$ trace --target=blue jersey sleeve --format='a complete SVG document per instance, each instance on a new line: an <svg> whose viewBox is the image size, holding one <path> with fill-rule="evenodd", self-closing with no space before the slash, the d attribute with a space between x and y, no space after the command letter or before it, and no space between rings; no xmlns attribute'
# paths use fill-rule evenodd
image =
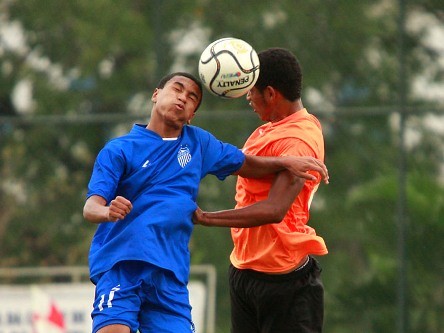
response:
<svg viewBox="0 0 444 333"><path fill-rule="evenodd" d="M218 179L223 180L228 176L239 170L244 163L245 157L244 153L237 147L231 144L223 142L215 138L212 134L208 133L208 139L207 144L204 149L203 156L204 163L203 168L203 177L207 174L214 174Z"/></svg>
<svg viewBox="0 0 444 333"><path fill-rule="evenodd" d="M93 195L98 195L104 198L109 202L116 197L116 191L120 178L124 171L125 167L123 150L119 146L108 143L99 153L96 159L88 188L87 198Z"/></svg>

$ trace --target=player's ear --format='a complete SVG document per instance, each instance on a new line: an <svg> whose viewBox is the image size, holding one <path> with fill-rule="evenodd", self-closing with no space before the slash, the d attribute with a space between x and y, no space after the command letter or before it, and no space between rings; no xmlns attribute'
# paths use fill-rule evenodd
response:
<svg viewBox="0 0 444 333"><path fill-rule="evenodd" d="M274 100L276 98L276 94L277 92L272 86L268 86L264 89L263 94L264 98L267 100Z"/></svg>
<svg viewBox="0 0 444 333"><path fill-rule="evenodd" d="M196 111L194 111L194 112L190 118L188 119L187 123L188 125L191 124L191 121L194 117L196 113Z"/></svg>
<svg viewBox="0 0 444 333"><path fill-rule="evenodd" d="M159 90L160 89L156 88L153 93L152 98L151 96L151 101L155 103L157 102L157 97Z"/></svg>

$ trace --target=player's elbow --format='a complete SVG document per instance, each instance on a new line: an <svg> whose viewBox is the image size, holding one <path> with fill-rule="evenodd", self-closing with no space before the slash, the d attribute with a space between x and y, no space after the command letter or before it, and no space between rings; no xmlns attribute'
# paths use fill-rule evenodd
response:
<svg viewBox="0 0 444 333"><path fill-rule="evenodd" d="M85 220L90 221L91 218L89 212L87 205L85 204L83 208L83 216Z"/></svg>
<svg viewBox="0 0 444 333"><path fill-rule="evenodd" d="M91 206L89 202L86 202L83 208L83 216L86 221L91 223L95 223L94 215L91 209Z"/></svg>
<svg viewBox="0 0 444 333"><path fill-rule="evenodd" d="M268 211L267 215L267 219L268 223L280 223L284 218L287 212L287 209L283 207L275 206L271 206Z"/></svg>

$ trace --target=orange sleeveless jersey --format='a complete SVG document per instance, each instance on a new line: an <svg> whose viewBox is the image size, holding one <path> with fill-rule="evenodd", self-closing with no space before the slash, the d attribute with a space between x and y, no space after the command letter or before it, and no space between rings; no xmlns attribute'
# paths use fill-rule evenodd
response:
<svg viewBox="0 0 444 333"><path fill-rule="evenodd" d="M314 194L321 180L320 174L316 173L318 177L317 181L307 181L284 218L279 224L272 224L250 228L232 228L231 233L234 244L234 248L230 256L231 264L240 269L252 269L263 272L274 273L284 272L294 267L308 254L319 255L324 255L328 252L323 239L315 234L315 230L307 225L309 218L309 208ZM243 151L247 154L262 156L312 156L324 161L324 144L321 126L316 118L304 109L278 122L265 124L259 127L253 132L244 145ZM237 203L236 208L247 206L259 201L266 199L274 176L260 179L247 179L239 176L237 181L235 198Z"/></svg>

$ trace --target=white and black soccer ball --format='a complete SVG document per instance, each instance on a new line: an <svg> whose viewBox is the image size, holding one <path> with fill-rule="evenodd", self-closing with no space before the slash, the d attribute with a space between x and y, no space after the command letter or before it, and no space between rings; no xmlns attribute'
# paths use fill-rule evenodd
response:
<svg viewBox="0 0 444 333"><path fill-rule="evenodd" d="M254 85L258 79L260 66L258 55L251 45L243 40L237 38L230 37L217 40L207 46L201 55L198 68L200 78L204 86L213 94L220 97L229 98L237 98L246 94Z"/></svg>

